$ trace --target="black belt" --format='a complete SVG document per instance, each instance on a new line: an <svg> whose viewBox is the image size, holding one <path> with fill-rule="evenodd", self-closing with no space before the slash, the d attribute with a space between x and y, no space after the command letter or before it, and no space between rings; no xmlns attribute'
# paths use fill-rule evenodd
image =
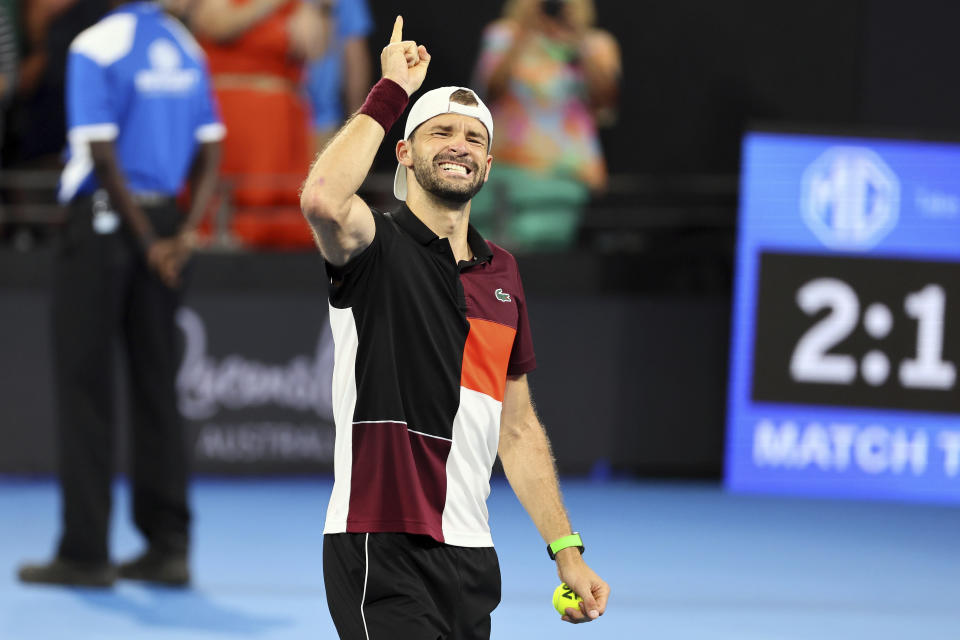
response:
<svg viewBox="0 0 960 640"><path fill-rule="evenodd" d="M131 194L133 200L138 204L145 206L159 206L172 203L175 199L175 197L170 195L156 192L140 192Z"/></svg>
<svg viewBox="0 0 960 640"><path fill-rule="evenodd" d="M175 196L159 192L134 192L130 194L133 201L142 206L154 207L172 204L176 200ZM96 192L78 195L77 200L85 202L94 199Z"/></svg>

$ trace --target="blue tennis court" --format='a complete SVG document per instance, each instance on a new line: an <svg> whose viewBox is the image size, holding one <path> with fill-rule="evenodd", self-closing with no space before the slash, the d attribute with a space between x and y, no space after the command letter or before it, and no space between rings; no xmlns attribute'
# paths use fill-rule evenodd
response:
<svg viewBox="0 0 960 640"><path fill-rule="evenodd" d="M611 584L613 593L607 614L597 622L577 627L560 622L549 601L558 579L536 532L504 480L495 481L490 501L491 520L503 570L503 601L494 616L493 638L623 638L756 640L955 638L960 634L957 577L960 573L960 510L941 506L833 501L728 495L712 483L596 482L568 479L562 484L575 525L584 532L589 563ZM269 479L197 479L191 488L195 510L194 587L183 591L123 584L110 591L21 586L13 575L19 561L48 558L55 541L58 498L53 480L0 480L0 637L5 640L78 639L194 639L250 638L276 640L336 638L326 610L320 562L322 521L331 483L329 478ZM113 548L118 558L134 553L140 545L128 516L126 486L117 483Z"/></svg>

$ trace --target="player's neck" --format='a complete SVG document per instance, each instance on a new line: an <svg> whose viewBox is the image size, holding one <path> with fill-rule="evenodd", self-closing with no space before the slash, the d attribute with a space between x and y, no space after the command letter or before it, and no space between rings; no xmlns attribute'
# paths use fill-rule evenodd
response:
<svg viewBox="0 0 960 640"><path fill-rule="evenodd" d="M467 238L471 201L460 204L445 202L432 197L432 195L421 191L417 194L410 193L407 202L408 207L429 229L439 237L448 239L457 262L471 259L472 255Z"/></svg>

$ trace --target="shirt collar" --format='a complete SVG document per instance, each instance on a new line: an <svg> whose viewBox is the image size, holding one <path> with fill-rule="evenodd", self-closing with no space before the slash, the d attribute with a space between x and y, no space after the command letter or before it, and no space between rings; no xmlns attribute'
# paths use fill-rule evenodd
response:
<svg viewBox="0 0 960 640"><path fill-rule="evenodd" d="M439 239L437 235L404 204L393 216L398 225L419 243L425 245ZM477 262L485 262L492 258L493 252L484 238L472 225L468 225L467 242Z"/></svg>

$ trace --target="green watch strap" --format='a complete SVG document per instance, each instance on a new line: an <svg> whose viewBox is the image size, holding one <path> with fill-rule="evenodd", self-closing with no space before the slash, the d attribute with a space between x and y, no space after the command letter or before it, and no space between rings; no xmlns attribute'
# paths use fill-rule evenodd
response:
<svg viewBox="0 0 960 640"><path fill-rule="evenodd" d="M577 532L574 533L556 540L547 545L548 554L551 560L555 559L556 553L566 548L573 547L577 547L582 555L585 550L580 534Z"/></svg>

